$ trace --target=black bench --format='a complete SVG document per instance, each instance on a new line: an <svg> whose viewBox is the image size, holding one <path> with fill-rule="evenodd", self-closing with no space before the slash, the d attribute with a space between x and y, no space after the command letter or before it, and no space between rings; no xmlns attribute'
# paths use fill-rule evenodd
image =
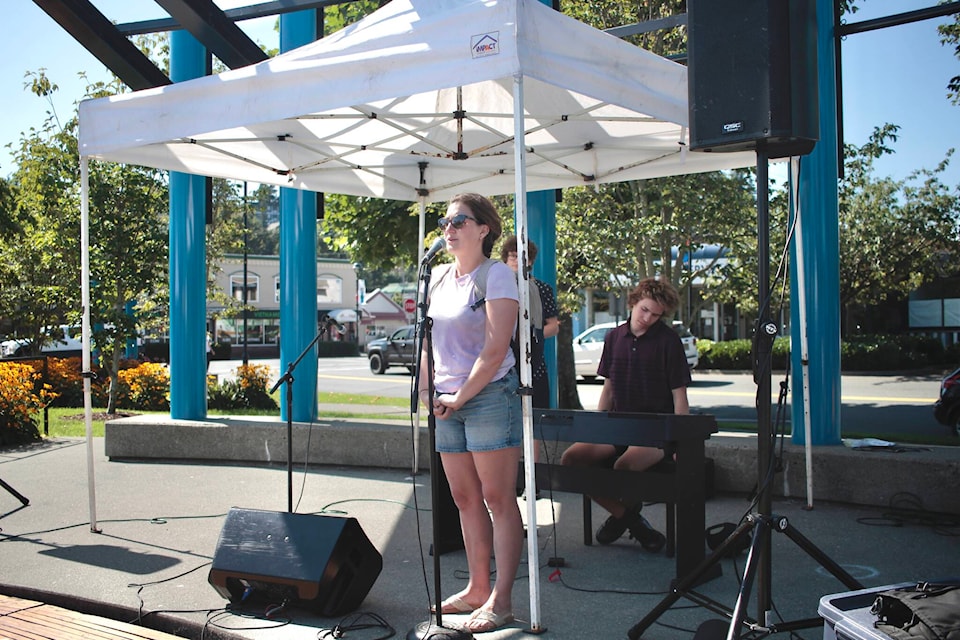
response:
<svg viewBox="0 0 960 640"><path fill-rule="evenodd" d="M676 452L676 460L666 460L644 472L617 470L611 468L562 466L559 459L535 463L535 475L538 489L578 493L583 494L584 544L593 544L592 505L588 495L605 496L633 503L642 501L663 502L666 506L666 554L676 557L676 578L681 578L691 573L705 558L704 539L708 465L704 450L705 441L718 430L714 416L707 415L648 414L535 409L534 414L534 437L545 444L583 442L619 445L638 445L664 448ZM713 579L719 573L703 577Z"/></svg>

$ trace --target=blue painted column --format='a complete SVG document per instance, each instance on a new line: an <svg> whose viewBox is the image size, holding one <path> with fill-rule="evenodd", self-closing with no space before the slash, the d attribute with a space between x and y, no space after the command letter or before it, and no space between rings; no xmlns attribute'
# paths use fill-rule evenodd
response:
<svg viewBox="0 0 960 640"><path fill-rule="evenodd" d="M809 399L812 445L839 444L841 440L839 259L837 126L835 56L835 33L833 0L817 0L818 33L817 38L820 139L812 153L801 159L799 198L803 231L801 242L804 267L804 289L809 359ZM793 385L792 404L792 443L804 445L804 398L802 386L801 337L798 279L795 267L791 276L791 321ZM796 246L792 246L792 262L797 265Z"/></svg>
<svg viewBox="0 0 960 640"><path fill-rule="evenodd" d="M317 312L317 219L316 193L296 189L280 188L280 368L285 372L290 365L314 339L318 331ZM288 406L286 383L281 386L281 419L302 422L314 421L317 416L317 381L318 363L315 351L299 361L293 373L292 406ZM314 9L281 15L280 20L280 51L285 52L317 40L317 17Z"/></svg>
<svg viewBox="0 0 960 640"><path fill-rule="evenodd" d="M528 237L538 246L538 256L534 262L532 272L534 276L550 285L556 291L556 202L554 190L527 193ZM556 409L558 402L557 363L556 337L545 340L544 353L550 387L550 406Z"/></svg>
<svg viewBox="0 0 960 640"><path fill-rule="evenodd" d="M201 420L206 418L207 409L206 392L206 325L205 206L205 177L176 172L170 172L169 270L170 298L170 406L172 419ZM204 47L187 31L177 30L171 33L171 78L175 83L206 75L208 55Z"/></svg>

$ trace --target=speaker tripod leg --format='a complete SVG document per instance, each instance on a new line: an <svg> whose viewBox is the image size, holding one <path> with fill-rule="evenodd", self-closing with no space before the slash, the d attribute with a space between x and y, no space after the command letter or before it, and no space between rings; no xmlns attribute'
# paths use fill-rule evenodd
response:
<svg viewBox="0 0 960 640"><path fill-rule="evenodd" d="M706 558L688 575L680 579L674 586L669 594L648 614L628 631L628 637L632 640L636 640L642 636L643 632L682 597L689 597L688 593L712 567L721 561L727 549L745 535L749 535L756 523L754 519L748 519L743 523Z"/></svg>
<svg viewBox="0 0 960 640"><path fill-rule="evenodd" d="M753 536L737 599L732 612L730 625L726 636L726 640L739 640L741 636L741 630L746 614L747 602L751 592L760 560L758 549L763 530L754 527ZM763 527L769 526L763 518L754 520L757 524Z"/></svg>
<svg viewBox="0 0 960 640"><path fill-rule="evenodd" d="M860 590L866 588L838 564L825 554L788 522L787 518L778 518L775 529L786 535L799 547L847 587L851 590Z"/></svg>
<svg viewBox="0 0 960 640"><path fill-rule="evenodd" d="M18 492L11 486L1 479L0 480L0 486L1 486L18 500L24 506L29 505L29 500L24 496Z"/></svg>
<svg viewBox="0 0 960 640"><path fill-rule="evenodd" d="M751 514L692 574L679 582L673 591L642 620L629 630L628 637L632 640L637 640L649 626L682 597L689 597L689 590L703 572L722 558L728 548L751 531L753 536L736 603L730 614L731 622L727 630L726 640L739 640L746 618L746 606L761 559L758 550L761 535L764 531L758 527L782 533L851 590L859 590L865 587L838 564L827 556L796 529L790 525L787 518L775 515L767 516ZM817 617L804 620L789 621L771 625L762 620L755 623L765 631L764 635L813 628L822 624L822 618ZM720 638L715 633L717 627L713 626L703 638ZM695 602L705 606L706 599L701 596ZM718 613L719 607L706 607Z"/></svg>

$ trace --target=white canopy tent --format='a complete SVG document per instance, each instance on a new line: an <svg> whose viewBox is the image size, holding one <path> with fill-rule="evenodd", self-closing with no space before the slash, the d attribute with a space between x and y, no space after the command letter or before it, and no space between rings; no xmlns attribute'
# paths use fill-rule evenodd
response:
<svg viewBox="0 0 960 640"><path fill-rule="evenodd" d="M527 218L525 192L750 166L756 162L753 152L715 154L687 153L687 69L558 13L537 0L394 0L377 12L333 35L250 67L163 87L84 102L80 105L80 150L84 180L89 158L156 167L169 170L318 191L421 202L421 238L425 202L445 200L462 191L515 195L519 264L526 264ZM536 536L528 540L532 628L539 628L539 575ZM89 286L86 195L83 212L85 370L89 368ZM533 437L529 395L524 397L524 446L527 486L533 486ZM532 386L529 361L521 363L521 384ZM528 501L528 526L536 530L535 501ZM528 287L520 286L521 316L528 310ZM522 332L522 352L529 352L529 334ZM91 512L94 504L93 475L90 471Z"/></svg>
<svg viewBox="0 0 960 640"><path fill-rule="evenodd" d="M636 179L751 165L754 154L685 154L687 111L686 68L640 49L561 14L534 0L395 0L377 12L342 31L259 64L187 82L81 103L80 151L83 156L185 172L317 191L406 200L442 201L467 188L490 196L514 191L514 80L524 79L523 129L527 151L526 180L530 190ZM428 164L422 184L420 163Z"/></svg>

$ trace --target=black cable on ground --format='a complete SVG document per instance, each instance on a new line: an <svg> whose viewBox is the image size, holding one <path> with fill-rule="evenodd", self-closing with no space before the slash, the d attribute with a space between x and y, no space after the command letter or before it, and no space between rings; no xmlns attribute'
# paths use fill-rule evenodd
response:
<svg viewBox="0 0 960 640"><path fill-rule="evenodd" d="M939 535L955 537L960 535L960 516L932 511L924 508L922 498L909 492L899 492L891 497L887 507L880 516L867 516L856 519L858 523L871 526L883 526L900 527L906 525L914 525L932 528Z"/></svg>

